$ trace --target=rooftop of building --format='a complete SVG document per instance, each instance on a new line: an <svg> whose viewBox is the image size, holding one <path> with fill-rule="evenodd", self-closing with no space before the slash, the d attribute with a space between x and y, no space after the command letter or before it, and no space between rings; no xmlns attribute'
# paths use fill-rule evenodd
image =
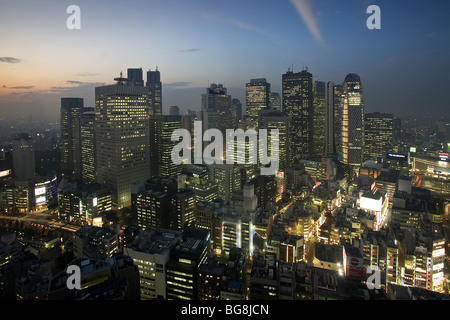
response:
<svg viewBox="0 0 450 320"><path fill-rule="evenodd" d="M156 228L147 228L149 229L142 230L136 237L132 243L126 246L128 248L132 250L149 254L159 254L164 255L170 252L170 249L178 243L181 239L182 232L162 229Z"/></svg>
<svg viewBox="0 0 450 320"><path fill-rule="evenodd" d="M333 263L338 263L342 261L343 255L343 247L339 245L331 245L319 243L315 243L314 246L314 255L317 259L321 261L325 261Z"/></svg>
<svg viewBox="0 0 450 320"><path fill-rule="evenodd" d="M91 238L99 238L105 236L115 236L116 232L108 228L95 226L85 224L87 225L84 225L74 233L74 235L80 238L90 237Z"/></svg>

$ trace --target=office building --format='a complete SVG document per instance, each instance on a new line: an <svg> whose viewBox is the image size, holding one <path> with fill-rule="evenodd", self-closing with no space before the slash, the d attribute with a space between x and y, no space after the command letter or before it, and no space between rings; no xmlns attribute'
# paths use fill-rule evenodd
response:
<svg viewBox="0 0 450 320"><path fill-rule="evenodd" d="M171 198L171 206L172 224L170 229L177 230L183 230L188 227L192 227L195 226L196 208L196 197L194 191L180 190Z"/></svg>
<svg viewBox="0 0 450 320"><path fill-rule="evenodd" d="M324 152L325 156L332 154L336 154L336 132L335 128L336 114L335 101L336 103L335 94L335 86L333 82L327 82L325 86L325 148Z"/></svg>
<svg viewBox="0 0 450 320"><path fill-rule="evenodd" d="M233 128L237 128L238 124L242 121L243 114L243 110L241 101L238 99L232 99L231 103L232 117L234 120L235 125L234 126Z"/></svg>
<svg viewBox="0 0 450 320"><path fill-rule="evenodd" d="M76 144L77 148L76 157L76 176L78 180L85 184L94 183L96 178L96 156L95 149L96 151L95 128L95 110L83 112L80 117L75 120L76 124Z"/></svg>
<svg viewBox="0 0 450 320"><path fill-rule="evenodd" d="M118 253L118 234L114 231L104 227L98 227L89 225L85 225L73 234L73 247L74 257L77 259L86 259L105 260Z"/></svg>
<svg viewBox="0 0 450 320"><path fill-rule="evenodd" d="M171 250L182 241L182 236L181 232L155 228L147 228L138 234L131 244L124 247L124 254L130 256L139 269L141 300L168 299L166 278L167 276L167 265L171 257Z"/></svg>
<svg viewBox="0 0 450 320"><path fill-rule="evenodd" d="M150 116L157 116L162 115L162 85L160 72L157 67L155 71L148 70L147 75L147 79L146 86L149 90L149 95L148 99L150 108L149 113Z"/></svg>
<svg viewBox="0 0 450 320"><path fill-rule="evenodd" d="M69 290L67 283L70 273L67 268L52 278L48 285L48 291L47 300L140 300L139 279L139 270L130 257L122 255L117 255L106 260L84 259L76 259L70 262L71 265L80 267L81 275L80 283L81 287L79 290Z"/></svg>
<svg viewBox="0 0 450 320"><path fill-rule="evenodd" d="M176 178L181 171L183 165L174 163L171 158L171 153L173 149L179 142L177 141L172 141L171 136L174 131L182 128L182 120L181 116L171 115L163 115L161 116L154 116L149 119L149 124L150 128L149 132L150 138L150 167L151 177Z"/></svg>
<svg viewBox="0 0 450 320"><path fill-rule="evenodd" d="M81 116L84 106L84 100L81 98L61 98L60 122L61 148L61 168L66 174L72 175L75 173L76 161L76 151L75 131L76 129L75 124L75 120Z"/></svg>
<svg viewBox="0 0 450 320"><path fill-rule="evenodd" d="M186 228L182 233L182 240L172 248L169 262L167 263L166 274L166 292L168 300L195 300L198 296L198 290L199 270L200 266L207 263L210 250L210 231L192 228Z"/></svg>
<svg viewBox="0 0 450 320"><path fill-rule="evenodd" d="M169 115L174 116L179 116L180 114L180 110L178 106L170 106L169 109Z"/></svg>
<svg viewBox="0 0 450 320"><path fill-rule="evenodd" d="M15 176L20 180L24 180L33 179L35 176L35 143L34 139L29 136L28 133L19 133L16 138L12 139L12 143L13 167Z"/></svg>
<svg viewBox="0 0 450 320"><path fill-rule="evenodd" d="M271 85L263 78L258 79L251 79L246 85L246 121L247 129L251 129L258 130L258 113L262 110L270 107L270 99Z"/></svg>
<svg viewBox="0 0 450 320"><path fill-rule="evenodd" d="M270 108L273 109L280 111L282 111L282 100L280 94L276 92L271 92L270 95Z"/></svg>
<svg viewBox="0 0 450 320"><path fill-rule="evenodd" d="M97 182L111 187L114 193L114 203L116 207L128 206L131 202L131 184L140 181L144 181L150 178L149 121L148 108L148 87L130 86L124 84L125 78L116 78L118 83L95 88L96 106L95 126L97 165Z"/></svg>
<svg viewBox="0 0 450 320"><path fill-rule="evenodd" d="M383 157L388 153L393 151L393 114L380 113L366 113L364 122L365 124L365 143L364 160L376 160Z"/></svg>
<svg viewBox="0 0 450 320"><path fill-rule="evenodd" d="M258 129L267 129L268 146L267 151L267 155L271 160L273 144L278 144L278 149L279 171L284 172L289 165L289 151L290 137L289 133L290 127L290 123L289 119L286 114L280 111L273 109L264 109L259 112L258 117ZM278 130L279 135L278 137L278 141L272 141L271 130Z"/></svg>
<svg viewBox="0 0 450 320"><path fill-rule="evenodd" d="M290 119L291 123L290 138L290 144L289 149L291 153L290 162L297 162L306 155L312 155L314 143L313 136L314 130L313 126L314 122L313 87L312 74L306 70L296 73L290 70L282 76L282 82L283 94L282 96L283 110Z"/></svg>
<svg viewBox="0 0 450 320"><path fill-rule="evenodd" d="M343 163L353 166L359 166L363 163L364 157L364 136L364 106L363 91L360 77L356 74L352 73L346 76L343 86L343 101L341 101L342 116L341 121L341 144L342 150L340 151Z"/></svg>
<svg viewBox="0 0 450 320"><path fill-rule="evenodd" d="M313 136L314 145L313 148L313 155L321 157L321 156L325 155L326 131L326 111L327 105L326 96L327 84L322 81L315 81L313 85L314 100L313 103L314 114L313 129L314 127Z"/></svg>
<svg viewBox="0 0 450 320"><path fill-rule="evenodd" d="M143 72L142 68L131 68L127 69L127 85L134 86L144 86L143 73Z"/></svg>

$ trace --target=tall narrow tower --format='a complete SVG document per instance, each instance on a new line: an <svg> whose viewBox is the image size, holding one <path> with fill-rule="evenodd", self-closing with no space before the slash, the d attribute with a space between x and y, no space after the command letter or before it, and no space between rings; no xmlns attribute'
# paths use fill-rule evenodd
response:
<svg viewBox="0 0 450 320"><path fill-rule="evenodd" d="M351 73L346 76L343 86L342 116L341 125L341 140L342 149L341 153L343 162L353 166L357 166L361 165L364 159L364 149L365 145L364 140L364 105L362 84L360 78L357 74Z"/></svg>
<svg viewBox="0 0 450 320"><path fill-rule="evenodd" d="M290 143L291 161L298 161L306 154L312 154L314 149L313 130L314 117L313 98L313 85L312 74L306 70L296 73L290 70L282 76L283 98L283 110L291 120L290 139Z"/></svg>
<svg viewBox="0 0 450 320"><path fill-rule="evenodd" d="M72 175L75 173L76 163L76 151L77 151L75 138L75 121L80 117L83 112L84 104L84 100L81 98L61 98L60 123L61 145L61 168L66 174Z"/></svg>

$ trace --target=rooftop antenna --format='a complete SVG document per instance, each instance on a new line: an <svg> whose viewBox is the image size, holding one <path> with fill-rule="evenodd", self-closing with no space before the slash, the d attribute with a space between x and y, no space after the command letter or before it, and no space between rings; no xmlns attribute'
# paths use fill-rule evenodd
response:
<svg viewBox="0 0 450 320"><path fill-rule="evenodd" d="M125 81L129 80L127 78L123 78L123 70L121 70L120 75L120 77L116 78L113 79L118 82L116 83L119 85L123 85Z"/></svg>

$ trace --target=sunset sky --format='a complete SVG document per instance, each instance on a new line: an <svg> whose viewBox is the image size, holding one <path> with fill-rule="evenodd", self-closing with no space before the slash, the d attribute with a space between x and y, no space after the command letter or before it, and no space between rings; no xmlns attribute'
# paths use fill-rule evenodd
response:
<svg viewBox="0 0 450 320"><path fill-rule="evenodd" d="M272 85L272 91L281 92L281 76L292 64L295 71L300 71L305 64L316 80L333 81L340 84L347 74L352 72L360 75L365 93L366 112L378 111L398 114L414 111L450 115L450 2L446 0L425 1L307 0L173 0L87 1L83 0L49 1L1 0L0 9L0 116L34 115L59 119L60 97L83 97L87 106L94 106L94 87L114 83L113 79L128 68L141 67L145 70L158 68L163 82L163 110L174 104L183 109L200 110L201 96L209 83L222 83L233 97L245 102L245 83L252 78L265 77ZM373 4L380 6L382 30L370 30L366 27L367 7ZM69 30L66 25L67 7L74 4L81 8L81 30Z"/></svg>

